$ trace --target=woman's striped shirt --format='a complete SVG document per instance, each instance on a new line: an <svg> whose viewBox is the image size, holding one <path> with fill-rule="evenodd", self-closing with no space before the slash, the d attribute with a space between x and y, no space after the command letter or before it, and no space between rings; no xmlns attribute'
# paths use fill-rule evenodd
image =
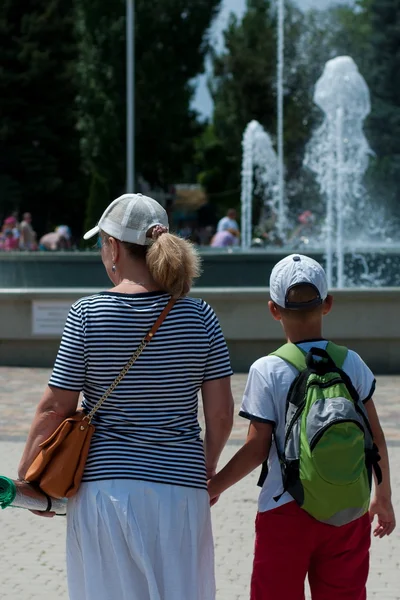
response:
<svg viewBox="0 0 400 600"><path fill-rule="evenodd" d="M139 479L199 488L206 488L205 460L198 419L198 393L204 381L226 377L232 374L227 347L217 319L211 307L201 299L183 298L178 300L152 340L113 393L95 415L93 422L95 429L84 474L83 481L114 479ZM80 300L73 305L68 316L58 354L49 384L64 389L83 392L83 409L89 412L112 383L150 329L169 300L168 294L157 292L130 295L112 292L103 292Z"/></svg>

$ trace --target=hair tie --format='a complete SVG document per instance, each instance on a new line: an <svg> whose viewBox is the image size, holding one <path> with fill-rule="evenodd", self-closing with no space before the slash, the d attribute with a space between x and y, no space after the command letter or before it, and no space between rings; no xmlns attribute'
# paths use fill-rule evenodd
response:
<svg viewBox="0 0 400 600"><path fill-rule="evenodd" d="M168 233L168 228L164 226L160 225L156 225L153 229L152 234L151 236L154 241L158 239L162 234L167 233Z"/></svg>

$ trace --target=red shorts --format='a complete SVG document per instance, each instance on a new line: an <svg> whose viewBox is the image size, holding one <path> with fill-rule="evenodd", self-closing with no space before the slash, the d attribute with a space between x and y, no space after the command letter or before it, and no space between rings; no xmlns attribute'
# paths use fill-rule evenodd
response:
<svg viewBox="0 0 400 600"><path fill-rule="evenodd" d="M366 586L369 569L369 553L371 533L370 519L368 514L349 524L341 527L330 526L317 521L311 517L293 501L276 509L258 514L256 520L256 537L254 562L251 586L251 600L305 600L305 580L308 575L313 600L366 600Z"/></svg>

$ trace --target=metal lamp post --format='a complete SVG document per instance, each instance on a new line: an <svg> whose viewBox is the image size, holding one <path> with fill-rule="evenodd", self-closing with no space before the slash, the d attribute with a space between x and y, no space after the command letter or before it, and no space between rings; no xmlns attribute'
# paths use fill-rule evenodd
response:
<svg viewBox="0 0 400 600"><path fill-rule="evenodd" d="M127 193L134 193L135 171L135 0L126 0L126 92L127 114L126 141L126 189Z"/></svg>
<svg viewBox="0 0 400 600"><path fill-rule="evenodd" d="M277 105L278 125L277 129L278 147L278 187L279 191L278 212L278 221L279 235L283 240L284 234L285 210L285 191L284 168L284 102L283 87L284 65L284 0L278 0L278 33L277 62Z"/></svg>

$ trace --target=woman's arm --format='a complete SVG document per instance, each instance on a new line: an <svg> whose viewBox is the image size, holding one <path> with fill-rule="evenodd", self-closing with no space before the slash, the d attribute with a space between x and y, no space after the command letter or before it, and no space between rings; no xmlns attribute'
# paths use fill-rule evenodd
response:
<svg viewBox="0 0 400 600"><path fill-rule="evenodd" d="M378 523L374 531L374 536L381 538L392 533L396 525L395 516L391 500L392 493L391 489L390 476L389 460L386 442L385 438L373 400L371 399L366 402L365 406L371 427L374 441L378 449L381 459L379 463L382 473L382 480L381 484L377 485L376 477L374 472L375 486L375 495L371 502L370 510L371 522L374 518L376 514L378 518Z"/></svg>
<svg viewBox="0 0 400 600"><path fill-rule="evenodd" d="M23 480L28 469L40 451L39 445L49 437L58 427L64 419L75 414L77 408L79 397L79 392L65 390L58 388L48 386L37 408L30 430L23 454L18 469L18 477Z"/></svg>
<svg viewBox="0 0 400 600"><path fill-rule="evenodd" d="M232 430L234 405L231 389L231 381L229 376L224 378L204 382L202 388L202 395L205 420L205 437L204 442L207 473L209 478L215 473L219 458Z"/></svg>

